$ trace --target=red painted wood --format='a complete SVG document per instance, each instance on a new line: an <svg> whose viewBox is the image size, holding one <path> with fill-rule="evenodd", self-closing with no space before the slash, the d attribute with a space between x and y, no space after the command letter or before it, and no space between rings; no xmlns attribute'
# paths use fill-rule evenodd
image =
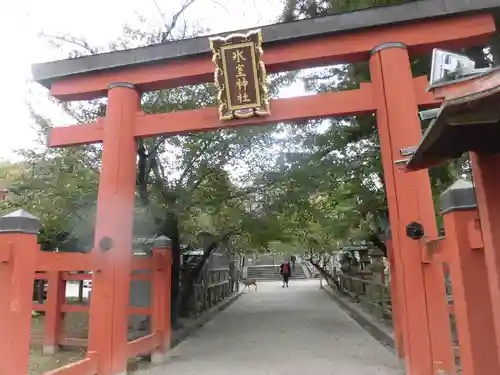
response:
<svg viewBox="0 0 500 375"><path fill-rule="evenodd" d="M254 125L266 125L272 123L300 120L306 118L326 117L344 115L357 115L375 112L376 108L373 98L373 90L370 84L362 84L359 90L344 91L320 94L312 96L272 100L272 115L269 116L222 122L218 119L217 108L207 108L151 115L138 114L136 121L135 132L135 137L147 137L165 134L176 134L189 132L213 130L218 128ZM91 124L84 124L53 128L49 140L50 147L59 147L101 142L103 138L103 133L105 118L100 118L98 122ZM428 84L427 77L416 77L413 82L418 105L425 108L438 106L440 101L426 91Z"/></svg>
<svg viewBox="0 0 500 375"><path fill-rule="evenodd" d="M109 91L109 96L106 116L98 197L98 206L96 218L96 229L94 247L93 284L92 301L90 311L89 350L99 353L98 360L98 375L112 375L126 371L127 349L127 333L130 278L132 267L132 237L136 175L136 144L134 136L135 119L139 109L139 93L133 89L125 87L115 87ZM108 236L113 242L112 248L107 251L99 248L100 240Z"/></svg>
<svg viewBox="0 0 500 375"><path fill-rule="evenodd" d="M45 333L44 340L44 351L46 351L50 354L51 350L57 351L58 347L58 339L61 334L63 326L62 308L65 301L66 284L62 277L62 272L53 271L49 273L47 278L48 282L47 299L45 303L45 310L44 329Z"/></svg>
<svg viewBox="0 0 500 375"><path fill-rule="evenodd" d="M27 373L29 362L29 349L31 321L32 317L31 313L36 254L40 252L36 234L12 233L0 233L0 254L4 254L0 258L0 289L3 301L0 305L0 374L12 374Z"/></svg>
<svg viewBox="0 0 500 375"><path fill-rule="evenodd" d="M97 359L95 358L89 357L79 361L62 367L58 369L52 371L46 372L42 375L98 375L97 368Z"/></svg>
<svg viewBox="0 0 500 375"><path fill-rule="evenodd" d="M500 188L500 174L497 172L500 164L500 155L480 155L475 153L471 153L470 158L472 166L479 216L481 224L482 242L483 242L487 276L491 299L496 345L489 348L483 346L477 350L497 351L493 355L500 359L500 250L500 198L499 194ZM471 299L470 303L475 303Z"/></svg>
<svg viewBox="0 0 500 375"><path fill-rule="evenodd" d="M496 350L495 331L490 291L486 269L486 259L483 251L474 251L472 245L468 230L469 224L475 222L478 214L476 208L471 210L450 212L444 215L447 243L448 241L450 271L454 304L454 311L459 341L460 356L463 375L487 375L500 373L500 366L498 354Z"/></svg>
<svg viewBox="0 0 500 375"><path fill-rule="evenodd" d="M263 58L269 73L294 70L338 63L366 61L371 50L376 46L395 39L408 45L412 54L418 55L430 52L432 48L437 47L456 49L466 46L488 44L490 36L496 31L493 16L486 14L410 23L394 26L328 36L276 46L264 46L265 52ZM80 100L106 96L108 84L115 82L128 82L136 84L141 91L147 91L213 81L214 66L209 56L204 55L199 57L168 62L164 64L144 66L115 70L106 73L90 74L58 80L51 85L51 94L59 99L68 100Z"/></svg>
<svg viewBox="0 0 500 375"><path fill-rule="evenodd" d="M417 113L417 100L414 92L408 52L405 48L387 48L373 55L370 61L370 66L375 93L378 103L377 119L378 121L386 188L392 232L398 297L398 306L401 310L404 350L407 374L433 375L439 370L443 370L450 374L455 374L453 351L451 345L451 336L442 269L440 263L422 264L422 250L423 242L412 240L406 236L406 225L413 221L422 222L430 238L437 238L437 234L430 182L427 171L408 174L403 172L394 162L402 158L400 149L418 144L421 137L421 128Z"/></svg>
<svg viewBox="0 0 500 375"><path fill-rule="evenodd" d="M171 339L171 273L172 257L171 248L167 249L153 249L153 258L156 264L156 269L152 281L153 290L152 299L152 331L159 334L161 341L157 351L162 354L170 349Z"/></svg>
<svg viewBox="0 0 500 375"><path fill-rule="evenodd" d="M398 279L401 279L401 276L398 276L398 269L396 266L396 259L395 257L392 239L388 239L386 243L388 257L390 270L390 290L392 314L395 341L399 358L405 359L403 326L404 322L404 318L401 312L405 310L401 305L400 297L401 293L404 293L398 283Z"/></svg>
<svg viewBox="0 0 500 375"><path fill-rule="evenodd" d="M152 351L160 345L161 339L160 335L156 333L153 333L148 335L129 342L127 344L127 358L132 358L142 354L150 353Z"/></svg>

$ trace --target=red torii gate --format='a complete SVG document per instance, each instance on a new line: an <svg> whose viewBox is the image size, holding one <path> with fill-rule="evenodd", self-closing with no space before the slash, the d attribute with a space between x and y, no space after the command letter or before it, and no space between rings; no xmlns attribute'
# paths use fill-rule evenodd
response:
<svg viewBox="0 0 500 375"><path fill-rule="evenodd" d="M198 38L169 44L38 65L34 67L34 79L49 88L52 95L61 100L78 100L108 96L106 116L93 123L52 129L49 146L56 147L103 142L103 147L94 248L92 254L95 264L90 322L89 350L97 359L99 375L124 374L127 357L127 314L131 266L133 209L136 171L136 138L173 134L247 125L257 125L311 118L377 113L392 231L395 263L392 288L395 331L400 356L405 359L408 375L432 375L441 370L448 374L454 374L453 354L441 263L433 262L426 257L425 245L406 236L405 225L416 220L429 229L426 234L432 239L438 238L428 172L403 173L397 166L403 149L417 144L421 137L421 128L417 113L418 108L438 106L439 101L425 91L426 77L412 78L409 56L427 53L434 47L455 48L486 43L495 30L494 18L488 13L498 6L486 0L478 0L475 5L452 4L445 7L441 1L427 0L407 4L325 17L322 23L311 20L265 27L263 31L266 43L264 60L269 73L336 63L369 60L372 80L356 90L321 94L309 97L273 100L272 116L220 122L216 108L209 108L153 115L141 113L140 92L212 81L214 68L208 54L208 39Z"/></svg>

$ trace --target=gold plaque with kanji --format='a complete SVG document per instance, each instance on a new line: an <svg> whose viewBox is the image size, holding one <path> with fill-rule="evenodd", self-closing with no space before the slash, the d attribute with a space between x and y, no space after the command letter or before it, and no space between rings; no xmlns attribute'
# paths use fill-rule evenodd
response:
<svg viewBox="0 0 500 375"><path fill-rule="evenodd" d="M254 116L265 116L270 114L270 107L268 95L268 86L265 66L261 58L263 54L261 29L244 34L233 34L226 37L218 37L210 38L210 44L213 56L213 61L216 65L215 74L215 85L218 89L219 115L221 120L230 120L236 118L246 118Z"/></svg>

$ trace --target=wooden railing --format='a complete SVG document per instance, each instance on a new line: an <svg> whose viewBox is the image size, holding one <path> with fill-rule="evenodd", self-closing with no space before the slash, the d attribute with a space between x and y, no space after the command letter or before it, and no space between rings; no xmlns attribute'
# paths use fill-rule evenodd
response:
<svg viewBox="0 0 500 375"><path fill-rule="evenodd" d="M203 274L198 283L194 285L194 293L190 305L190 309L194 314L198 314L213 307L231 294L233 290L233 281L230 277L230 271L228 267L222 267L224 268L209 269Z"/></svg>
<svg viewBox="0 0 500 375"><path fill-rule="evenodd" d="M367 311L380 318L391 320L392 318L392 312L389 286L373 280L359 278L343 274L339 274L337 277L337 287L341 293L347 295L357 302L359 302ZM330 279L328 283L332 283Z"/></svg>

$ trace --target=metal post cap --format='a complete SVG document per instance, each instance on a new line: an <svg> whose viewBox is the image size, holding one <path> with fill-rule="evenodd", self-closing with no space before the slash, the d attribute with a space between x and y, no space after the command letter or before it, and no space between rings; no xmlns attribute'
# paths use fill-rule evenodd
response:
<svg viewBox="0 0 500 375"><path fill-rule="evenodd" d="M4 216L0 218L0 233L17 233L38 234L40 227L40 220L36 217L28 212L24 210L20 209Z"/></svg>
<svg viewBox="0 0 500 375"><path fill-rule="evenodd" d="M123 87L123 88L136 89L136 87L134 84L126 82L115 82L108 85L108 91L114 88Z"/></svg>
<svg viewBox="0 0 500 375"><path fill-rule="evenodd" d="M157 249L162 248L170 248L171 246L171 239L163 235L156 238L155 239L153 244L153 248Z"/></svg>
<svg viewBox="0 0 500 375"><path fill-rule="evenodd" d="M400 42L388 42L379 45L372 49L372 50L370 53L370 55L376 54L376 53L381 51L385 49L392 48L400 48L407 49L407 47L404 43Z"/></svg>
<svg viewBox="0 0 500 375"><path fill-rule="evenodd" d="M440 207L440 215L454 211L463 210L472 210L477 209L477 204L474 186L472 182L460 179L453 183L450 187L441 194L439 199Z"/></svg>

